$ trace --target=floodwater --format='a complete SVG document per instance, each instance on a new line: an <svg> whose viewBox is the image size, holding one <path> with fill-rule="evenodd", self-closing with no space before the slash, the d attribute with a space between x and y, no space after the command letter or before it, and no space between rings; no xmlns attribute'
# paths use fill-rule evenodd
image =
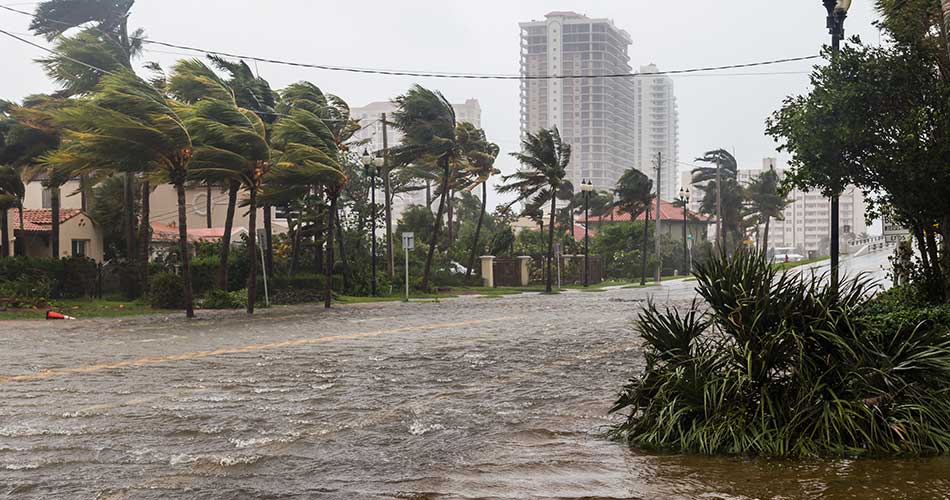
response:
<svg viewBox="0 0 950 500"><path fill-rule="evenodd" d="M642 367L640 343L629 326L648 294L661 302L684 304L691 294L688 283L672 283L661 288L492 299L465 298L437 303L345 306L328 313L313 307L272 310L250 320L239 314L210 315L189 324L179 317L0 325L0 494L13 498L118 499L198 498L459 499L950 499L950 459L798 462L695 457L636 451L602 438L601 432L618 418L606 414L625 378Z"/></svg>

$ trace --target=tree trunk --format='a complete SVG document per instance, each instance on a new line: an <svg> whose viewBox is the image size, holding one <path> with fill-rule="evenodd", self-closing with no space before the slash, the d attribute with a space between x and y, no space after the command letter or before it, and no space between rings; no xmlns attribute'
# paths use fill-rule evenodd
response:
<svg viewBox="0 0 950 500"><path fill-rule="evenodd" d="M431 184L429 180L427 178L426 183L426 206L430 211L431 209L432 201Z"/></svg>
<svg viewBox="0 0 950 500"><path fill-rule="evenodd" d="M273 235L271 206L268 204L264 204L263 209L264 240L265 264L266 276L273 276L274 261L273 244Z"/></svg>
<svg viewBox="0 0 950 500"><path fill-rule="evenodd" d="M257 191L255 186L251 186L249 193L248 248L248 263L249 267L248 272L247 290L248 294L246 310L248 314L253 314L256 300L257 278L258 255L256 234L257 214Z"/></svg>
<svg viewBox="0 0 950 500"><path fill-rule="evenodd" d="M551 212L549 219L548 230L548 252L546 284L546 293L553 293L553 270L554 250L553 246L554 240L554 230L556 214L556 204L557 198L555 194L556 190L552 189Z"/></svg>
<svg viewBox="0 0 950 500"><path fill-rule="evenodd" d="M7 257L11 256L10 248L9 227L9 208L4 207L0 216L0 257Z"/></svg>
<svg viewBox="0 0 950 500"><path fill-rule="evenodd" d="M179 226L179 245L184 298L186 313L187 318L195 318L193 295L191 270L189 265L191 260L187 235L187 217L184 180L175 184L177 195Z"/></svg>
<svg viewBox="0 0 950 500"><path fill-rule="evenodd" d="M210 182L206 182L206 225L209 230L213 227L213 221L212 210L213 206L212 199L212 186Z"/></svg>
<svg viewBox="0 0 950 500"><path fill-rule="evenodd" d="M768 252L768 243L771 217L766 217L762 241L762 249L763 255L767 256Z"/></svg>
<svg viewBox="0 0 950 500"><path fill-rule="evenodd" d="M641 253L642 266L641 273L641 279L640 286L646 286L647 260L649 232L650 206L648 205L645 214L643 233L643 237Z"/></svg>
<svg viewBox="0 0 950 500"><path fill-rule="evenodd" d="M125 212L126 258L130 262L134 262L136 258L135 246L136 238L136 219L134 211L135 204L134 183L134 174L127 172L123 174L123 181Z"/></svg>
<svg viewBox="0 0 950 500"><path fill-rule="evenodd" d="M335 223L334 219L337 209L337 194L335 193L330 196L330 206L327 215L326 246L326 261L325 265L326 273L325 278L324 301L324 305L327 310L331 307L333 286L332 285L334 266L334 236L333 232Z"/></svg>
<svg viewBox="0 0 950 500"><path fill-rule="evenodd" d="M449 166L448 157L441 160L443 164L443 184L438 208L431 235L425 264L423 277L421 285L424 293L428 291L429 280L431 271L431 266L438 241L439 231L441 226L441 222L445 209L447 195L449 186Z"/></svg>
<svg viewBox="0 0 950 500"><path fill-rule="evenodd" d="M454 218L454 199L453 197L454 193L450 190L447 197L447 205L446 209L447 213L447 241L444 249L447 253L453 244L454 234L454 230L453 226Z"/></svg>
<svg viewBox="0 0 950 500"><path fill-rule="evenodd" d="M925 231L926 237L926 247L930 254L931 267L935 277L942 277L942 268L939 255L939 248L936 240L935 231L931 229L930 231Z"/></svg>
<svg viewBox="0 0 950 500"><path fill-rule="evenodd" d="M487 203L487 181L482 183L482 200L481 209L474 234L472 246L467 268L466 273L466 282L470 279L475 262L476 254L479 242L480 233L482 226Z"/></svg>
<svg viewBox="0 0 950 500"><path fill-rule="evenodd" d="M56 260L60 259L60 208L61 204L60 193L60 188L56 186L50 188L51 200L51 230L50 241L51 257Z"/></svg>
<svg viewBox="0 0 950 500"><path fill-rule="evenodd" d="M150 258L150 247L152 231L150 224L150 181L144 176L141 188L141 223L139 229L139 259L141 282L146 288L148 283L148 270Z"/></svg>
<svg viewBox="0 0 950 500"><path fill-rule="evenodd" d="M915 223L912 230L913 236L917 244L921 259L922 265L927 273L931 273L932 271L929 258L929 252L927 248L927 244L922 230L919 225Z"/></svg>
<svg viewBox="0 0 950 500"><path fill-rule="evenodd" d="M224 232L222 237L219 257L218 280L218 287L225 292L229 291L229 258L231 246L231 240L238 195L240 187L240 183L236 181L230 181L228 189L228 202L225 223Z"/></svg>
<svg viewBox="0 0 950 500"><path fill-rule="evenodd" d="M339 240L339 248L343 282L342 285L344 291L350 291L349 270L345 247L345 236L342 225L339 221L341 220L338 212L335 217L338 222L336 225L336 233Z"/></svg>
<svg viewBox="0 0 950 500"><path fill-rule="evenodd" d="M86 213L89 209L88 203L89 201L89 180L87 174L81 174L80 177L80 188L81 210Z"/></svg>

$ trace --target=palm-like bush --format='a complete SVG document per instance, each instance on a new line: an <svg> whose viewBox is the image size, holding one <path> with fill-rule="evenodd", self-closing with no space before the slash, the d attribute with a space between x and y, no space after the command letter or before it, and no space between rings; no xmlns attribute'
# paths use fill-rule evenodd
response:
<svg viewBox="0 0 950 500"><path fill-rule="evenodd" d="M874 320L868 313L873 285L864 277L847 281L836 290L826 286L822 277L776 272L760 254L742 250L730 258L723 256L696 267L699 293L709 306L706 312L697 311L698 303L685 315L648 306L638 319L639 328L646 345L646 372L627 383L612 411L629 411L629 418L615 429L613 434L633 445L698 453L804 457L825 456L928 454L950 452L950 339L944 326L926 322L895 325Z"/></svg>

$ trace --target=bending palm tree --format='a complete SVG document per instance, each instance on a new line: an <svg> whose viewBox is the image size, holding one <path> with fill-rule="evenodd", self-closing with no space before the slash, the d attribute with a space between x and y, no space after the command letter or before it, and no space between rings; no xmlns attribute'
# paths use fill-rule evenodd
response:
<svg viewBox="0 0 950 500"><path fill-rule="evenodd" d="M654 182L638 169L628 169L619 180L615 192L615 206L623 213L631 215L631 221L635 222L640 215L646 211L648 215L643 222L641 258L642 263L641 278L641 285L645 285L646 275L649 233L649 211L653 197L652 190Z"/></svg>
<svg viewBox="0 0 950 500"><path fill-rule="evenodd" d="M178 199L179 245L186 314L188 318L194 317L193 295L187 229L185 186L193 153L191 137L181 116L189 111L188 106L171 100L152 86L129 71L122 70L104 77L90 97L76 100L74 104L54 113L55 120L65 129L63 146L45 156L45 163L66 172L78 172L100 166L104 158L110 158L112 167L147 164L175 187Z"/></svg>
<svg viewBox="0 0 950 500"><path fill-rule="evenodd" d="M185 116L184 124L191 135L195 148L190 177L207 182L212 179L227 179L239 182L249 193L249 227L248 244L249 260L247 312L253 315L256 298L257 270L257 243L256 239L257 201L261 191L263 179L270 167L270 150L267 140L264 123L257 114L238 106L229 86L208 67L198 60L183 60L177 64L168 82L168 89L175 97L191 105Z"/></svg>
<svg viewBox="0 0 950 500"><path fill-rule="evenodd" d="M495 144L488 142L483 130L478 129L471 124L466 122L458 125L457 133L467 158L467 164L465 171L469 180L465 189L470 190L482 186L481 207L474 235L466 273L466 281L470 278L474 265L481 231L487 206L487 187L492 176L501 172L493 166L500 151L499 147Z"/></svg>
<svg viewBox="0 0 950 500"><path fill-rule="evenodd" d="M273 125L272 142L277 160L274 165L272 175L265 198L271 203L278 201L282 203L301 202L302 206L310 205L314 197L310 195L322 188L330 199L330 208L327 218L327 247L326 278L324 294L325 307L330 308L332 296L334 214L337 200L347 180L340 162L340 154L334 133L319 115L325 112L327 103L325 94L313 84L305 82L292 85L283 92L280 111L283 115Z"/></svg>
<svg viewBox="0 0 950 500"><path fill-rule="evenodd" d="M445 210L451 176L450 171L453 161L460 157L461 153L456 134L456 118L454 110L442 94L416 85L405 94L394 99L399 109L394 114L394 125L404 133L403 143L392 152L398 161L405 164L416 163L426 164L431 163L437 164L442 171L442 181L439 205L430 238L422 282L423 291L428 289L432 263Z"/></svg>
<svg viewBox="0 0 950 500"><path fill-rule="evenodd" d="M784 210L790 202L782 194L779 188L780 178L773 166L768 171L764 172L752 179L746 189L750 203L750 208L758 220L764 224L764 230L761 249L763 253L768 252L768 242L771 219L784 220Z"/></svg>
<svg viewBox="0 0 950 500"><path fill-rule="evenodd" d="M741 215L743 199L741 187L737 180L737 162L734 155L723 149L708 152L696 161L715 164L711 167L700 167L693 170L693 183L706 194L699 210L704 213L717 216L717 239L720 243L721 247L727 250L731 248L727 234L731 234L734 241L741 235Z"/></svg>
<svg viewBox="0 0 950 500"><path fill-rule="evenodd" d="M517 193L517 198L514 202L525 201L533 208L538 208L550 202L546 290L550 294L553 290L552 265L554 257L553 243L554 239L554 226L557 209L556 204L571 157L571 146L562 142L557 128L540 130L536 135L528 133L522 143L522 152L510 154L526 168L503 178L504 185L498 187L498 193Z"/></svg>

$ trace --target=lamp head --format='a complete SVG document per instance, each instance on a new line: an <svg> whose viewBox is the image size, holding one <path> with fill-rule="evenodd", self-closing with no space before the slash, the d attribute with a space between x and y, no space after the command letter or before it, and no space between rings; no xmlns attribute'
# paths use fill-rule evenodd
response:
<svg viewBox="0 0 950 500"><path fill-rule="evenodd" d="M366 149L365 148L363 154L361 158L361 163L362 163L364 167L369 167L372 161L372 157L371 157Z"/></svg>
<svg viewBox="0 0 950 500"><path fill-rule="evenodd" d="M592 192L593 190L593 186L592 181L588 180L583 180L581 184L581 191L587 193Z"/></svg>
<svg viewBox="0 0 950 500"><path fill-rule="evenodd" d="M384 157L381 155L377 156L373 159L373 166L377 168L378 169L383 167L385 163Z"/></svg>

